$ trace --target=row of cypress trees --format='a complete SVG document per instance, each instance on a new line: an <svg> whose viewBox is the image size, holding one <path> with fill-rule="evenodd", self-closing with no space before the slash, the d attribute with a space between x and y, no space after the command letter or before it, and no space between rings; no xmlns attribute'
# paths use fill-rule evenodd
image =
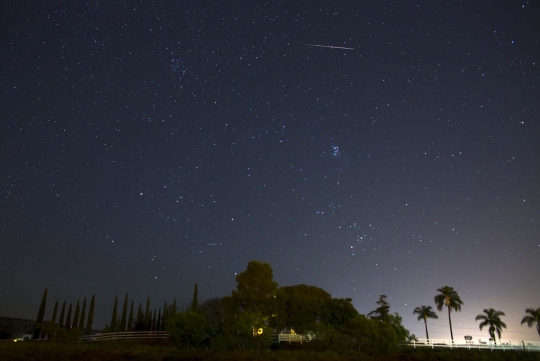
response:
<svg viewBox="0 0 540 361"><path fill-rule="evenodd" d="M154 308L153 313L150 306L150 297L147 299L145 311L143 311L142 305L140 302L135 316L134 311L134 302L132 299L131 301L128 315L128 304L129 298L127 292L124 299L122 311L122 316L118 318L118 297L115 297L111 320L110 324L106 326L106 331L111 332L142 331L164 331L166 326L165 320L168 318L170 313L176 313L176 298L172 305L168 307L166 300L162 309L157 310Z"/></svg>
<svg viewBox="0 0 540 361"><path fill-rule="evenodd" d="M128 315L128 294L126 293L123 305L121 318L118 318L118 297L115 298L110 325L106 325L106 331L111 332L140 331L166 331L166 320L176 314L177 310L176 297L172 305L168 306L166 300L163 307L163 313L161 309L156 312L155 308L151 312L150 301L150 296L147 300L144 312L140 303L135 317L134 312L134 303L132 299ZM88 313L88 317L86 320L86 297L83 299L82 308L78 299L72 317L73 307L70 302L66 316L66 301L64 300L62 306L58 322L56 322L59 300L55 303L51 320L54 323L69 330L74 328L83 330L85 335L90 335L93 323L95 304L95 295L92 295ZM45 288L35 324L33 337L38 338L42 336L44 323L44 318L48 294L48 288ZM191 309L196 311L198 304L198 285L195 284Z"/></svg>
<svg viewBox="0 0 540 361"><path fill-rule="evenodd" d="M78 299L75 308L74 313L72 318L72 310L73 306L70 302L66 316L66 302L64 299L62 306L59 319L57 324L69 330L75 328L82 329L87 336L91 332L93 321L95 305L95 295L93 295L91 299L88 313L88 317L86 320L86 297L84 298L81 310L80 302ZM45 288L34 328L33 338L39 338L42 334L42 330L44 323L44 318L46 307L48 292L48 288ZM55 324L58 309L59 301L56 299L51 320Z"/></svg>
<svg viewBox="0 0 540 361"><path fill-rule="evenodd" d="M110 325L107 324L106 331L111 332L142 331L166 331L166 320L176 314L177 308L176 297L172 305L168 306L166 300L162 309L156 310L155 307L152 313L149 296L147 300L145 311L143 311L142 304L139 303L137 314L134 314L134 302L132 299L130 306L128 315L128 293L126 293L123 305L121 318L118 317L118 295L115 298ZM198 284L194 285L194 294L191 309L196 311L198 304Z"/></svg>

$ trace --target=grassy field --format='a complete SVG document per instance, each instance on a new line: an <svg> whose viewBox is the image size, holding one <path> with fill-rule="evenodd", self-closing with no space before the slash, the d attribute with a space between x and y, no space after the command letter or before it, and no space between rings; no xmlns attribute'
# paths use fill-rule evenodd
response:
<svg viewBox="0 0 540 361"><path fill-rule="evenodd" d="M206 350L181 350L175 347L168 341L153 341L149 342L133 341L111 341L105 342L80 344L74 343L30 342L0 342L0 360L4 361L13 360L57 361L70 360L84 361L155 360L231 361L235 360L244 361L250 360L289 361L350 361L356 360L377 361L434 361L455 360L476 361L522 360L540 361L540 353L534 353L501 351L493 352L486 350L416 350L408 348L400 350L394 354L385 356L369 356L356 353L339 354L334 352L320 351L309 351L302 348L266 350L258 352L253 351L237 352L214 352Z"/></svg>

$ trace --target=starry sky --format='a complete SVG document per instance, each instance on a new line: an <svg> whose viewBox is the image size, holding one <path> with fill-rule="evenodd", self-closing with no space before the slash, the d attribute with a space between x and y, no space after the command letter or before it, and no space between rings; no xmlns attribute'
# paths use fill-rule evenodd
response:
<svg viewBox="0 0 540 361"><path fill-rule="evenodd" d="M73 302L96 293L96 327L109 323L114 297L128 293L138 304L150 296L153 307L176 297L182 305L191 301L194 283L199 283L199 299L228 295L236 287L235 278L254 259L272 264L278 285L308 284L323 288L336 297L350 297L360 314L374 310L379 294L388 295L391 311L401 313L405 326L419 337L425 337L423 325L411 312L419 305L432 305L438 287L453 286L464 301L462 312L453 314L454 337L489 338L487 331L480 332L473 317L490 307L506 312L504 339L539 341L535 330L519 325L527 307L540 307L540 164L539 127L540 79L540 3L531 1L499 1L490 5L477 1L168 1L87 1L2 1L0 32L0 315L35 319L44 287L49 287L48 316L56 299ZM428 324L432 338L450 338L445 312Z"/></svg>

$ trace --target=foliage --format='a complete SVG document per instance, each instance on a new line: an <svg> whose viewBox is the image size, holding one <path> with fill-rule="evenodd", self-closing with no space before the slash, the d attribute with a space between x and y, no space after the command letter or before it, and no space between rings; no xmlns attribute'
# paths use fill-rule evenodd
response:
<svg viewBox="0 0 540 361"><path fill-rule="evenodd" d="M521 324L527 323L528 327L532 327L534 324L536 327L537 331L540 337L540 308L535 309L531 307L526 309L526 311L525 312L529 315L524 316L522 320L521 319Z"/></svg>
<svg viewBox="0 0 540 361"><path fill-rule="evenodd" d="M119 327L119 331L121 332L125 332L126 330L127 313L128 301L128 293L126 293L125 297L122 311L122 315Z"/></svg>
<svg viewBox="0 0 540 361"><path fill-rule="evenodd" d="M43 334L46 334L53 341L71 342L76 341L79 337L83 335L83 330L75 328L67 329L61 325L56 323L52 320L43 323Z"/></svg>
<svg viewBox="0 0 540 361"><path fill-rule="evenodd" d="M274 317L278 315L278 319L282 325L293 329L298 333L304 333L313 330L323 318L323 308L326 302L331 299L331 295L322 289L317 287L300 284L300 285L281 287L278 291L275 301L275 310L273 314Z"/></svg>
<svg viewBox="0 0 540 361"><path fill-rule="evenodd" d="M351 298L346 298L344 299L332 299L326 300L323 307L321 321L322 322L336 329L340 328L344 324L351 319L355 318L359 315L358 311L354 308Z"/></svg>
<svg viewBox="0 0 540 361"><path fill-rule="evenodd" d="M425 324L426 338L427 339L429 339L429 335L427 325L427 319L429 318L434 319L438 319L438 315L433 311L431 306L427 306L421 305L423 306L417 307L414 309L413 314L418 315L418 321L423 320Z"/></svg>
<svg viewBox="0 0 540 361"><path fill-rule="evenodd" d="M198 308L198 284L195 284L194 288L194 292L192 301L191 308L190 310L193 312L197 312Z"/></svg>
<svg viewBox="0 0 540 361"><path fill-rule="evenodd" d="M36 324L34 328L33 337L35 338L39 338L41 331L41 326L43 322L45 312L47 297L48 288L45 288L42 298L42 300L38 312L36 320Z"/></svg>
<svg viewBox="0 0 540 361"><path fill-rule="evenodd" d="M94 294L91 299L88 317L86 329L85 334L90 336L92 327L94 314L95 304L95 294Z"/></svg>
<svg viewBox="0 0 540 361"><path fill-rule="evenodd" d="M253 312L261 320L267 318L272 314L272 303L273 297L276 293L277 289L277 282L273 281L273 271L271 267L268 263L264 263L257 261L250 261L246 270L236 276L237 286L237 290L233 290L232 297L238 304L242 310Z"/></svg>
<svg viewBox="0 0 540 361"><path fill-rule="evenodd" d="M71 324L73 328L77 328L78 326L80 310L80 307L79 300L77 300L76 307L75 306L75 311L73 319L72 324Z"/></svg>
<svg viewBox="0 0 540 361"><path fill-rule="evenodd" d="M132 299L131 303L129 315L127 323L127 330L128 332L132 331L133 327L133 309L134 303Z"/></svg>
<svg viewBox="0 0 540 361"><path fill-rule="evenodd" d="M61 325L65 324L64 323L65 309L66 305L66 301L64 301L62 305L62 307L60 315L59 322L57 322Z"/></svg>
<svg viewBox="0 0 540 361"><path fill-rule="evenodd" d="M118 298L116 295L115 299L111 320L109 328L108 327L109 332L115 332L117 329L117 310Z"/></svg>
<svg viewBox="0 0 540 361"><path fill-rule="evenodd" d="M393 329L396 335L398 343L399 342L405 342L411 337L410 333L402 324L402 317L397 313L392 314L394 315L389 315L388 314L386 323Z"/></svg>
<svg viewBox="0 0 540 361"><path fill-rule="evenodd" d="M451 336L453 342L453 334L451 320L451 310L457 311L461 311L461 306L464 304L457 292L452 288L454 287L445 286L436 290L440 293L433 298L438 309L440 312L445 305L448 309L448 313Z"/></svg>
<svg viewBox="0 0 540 361"><path fill-rule="evenodd" d="M151 321L150 301L150 300L149 296L147 299L146 308L146 310L144 314L144 321L143 319L144 324L142 330L148 330L150 329Z"/></svg>
<svg viewBox="0 0 540 361"><path fill-rule="evenodd" d="M482 310L484 314L480 314L476 316L475 321L483 321L479 325L480 331L485 327L489 326L488 331L491 337L494 341L496 345L495 333L497 333L500 341L502 329L507 327L505 323L500 319L501 316L505 316L505 313L501 311L498 311L492 308Z"/></svg>
<svg viewBox="0 0 540 361"><path fill-rule="evenodd" d="M65 326L67 330L71 329L71 320L72 308L72 304L70 304L69 307L68 312L66 318L66 322Z"/></svg>
<svg viewBox="0 0 540 361"><path fill-rule="evenodd" d="M207 321L203 316L195 312L190 311L178 313L168 321L167 330L173 342L182 348L192 347L198 349L202 346L203 342L207 341L209 336L210 328Z"/></svg>
<svg viewBox="0 0 540 361"><path fill-rule="evenodd" d="M380 295L380 296L376 304L380 305L374 310L370 312L369 312L367 316L373 319L378 319L378 320L386 322L389 314L390 306L386 300L387 296L385 295Z"/></svg>
<svg viewBox="0 0 540 361"><path fill-rule="evenodd" d="M57 312L58 308L58 300L56 300L55 305L53 310L52 321L55 321L56 319Z"/></svg>
<svg viewBox="0 0 540 361"><path fill-rule="evenodd" d="M86 296L83 301L82 310L81 309L80 319L79 321L78 328L83 329L84 329L84 325L86 313Z"/></svg>

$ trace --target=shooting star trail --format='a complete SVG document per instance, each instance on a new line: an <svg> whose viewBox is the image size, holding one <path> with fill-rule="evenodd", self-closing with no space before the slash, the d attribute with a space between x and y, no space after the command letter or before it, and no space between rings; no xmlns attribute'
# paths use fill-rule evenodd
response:
<svg viewBox="0 0 540 361"><path fill-rule="evenodd" d="M324 45L316 44L302 44L304 45L314 47L320 47L325 48L338 49L349 50L353 50L354 48L347 47L335 46Z"/></svg>

